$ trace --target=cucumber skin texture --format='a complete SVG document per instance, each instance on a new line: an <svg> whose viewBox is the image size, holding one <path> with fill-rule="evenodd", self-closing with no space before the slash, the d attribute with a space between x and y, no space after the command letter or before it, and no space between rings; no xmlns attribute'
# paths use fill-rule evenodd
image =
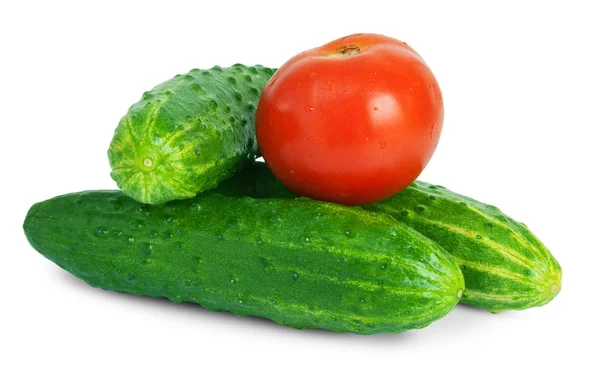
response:
<svg viewBox="0 0 600 382"><path fill-rule="evenodd" d="M388 214L444 247L460 266L464 275L466 287L461 302L496 313L506 310L520 310L543 305L550 301L560 292L562 285L562 269L545 245L523 224L515 221L495 207L425 182L417 181L401 192L383 201L369 205L360 206L364 209ZM267 197L292 198L297 196L279 182L264 163L256 162L214 191L231 196L251 195L256 198Z"/></svg>
<svg viewBox="0 0 600 382"><path fill-rule="evenodd" d="M254 124L256 107L263 88L275 70L258 65L250 67L238 64L228 68L215 67L206 70L194 69L183 75L178 75L145 93L139 101L130 107L116 129L108 151L112 177L123 192L139 202L153 204L194 197L202 191L211 189L253 161L258 153Z"/></svg>
<svg viewBox="0 0 600 382"><path fill-rule="evenodd" d="M332 331L365 334L395 332L424 327L447 313L458 303L464 284L460 269L440 246L386 215L305 199L265 199L237 198L211 194L158 206L139 204L118 191L89 191L56 197L32 206L24 222L24 231L31 245L44 256L94 287L155 297L166 297L175 302L193 302L215 311L229 311L241 316L249 315L265 317L283 325L299 328L320 328Z"/></svg>

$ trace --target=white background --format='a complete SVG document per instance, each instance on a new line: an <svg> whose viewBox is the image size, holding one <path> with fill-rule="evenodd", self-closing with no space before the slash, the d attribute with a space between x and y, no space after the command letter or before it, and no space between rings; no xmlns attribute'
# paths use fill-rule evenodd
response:
<svg viewBox="0 0 600 382"><path fill-rule="evenodd" d="M600 76L598 13L591 7L595 2L508 1L496 2L424 1L396 2L364 1L335 6L328 2L203 2L105 2L23 1L0 4L0 24L1 230L0 381L48 380L79 381L278 380L282 381L511 380L598 380L598 311L600 211L598 207ZM437 77L444 95L446 115L440 146L421 178L495 205L526 224L548 245L563 267L563 291L549 306L495 315L462 305L428 328L397 335L362 336L290 329L263 320L210 312L195 306L95 290L52 264L30 248L20 227L30 204L70 191L115 188L105 153L119 119L146 89L192 68L243 63L277 67L294 54L356 31L381 33L406 41L423 56Z"/></svg>

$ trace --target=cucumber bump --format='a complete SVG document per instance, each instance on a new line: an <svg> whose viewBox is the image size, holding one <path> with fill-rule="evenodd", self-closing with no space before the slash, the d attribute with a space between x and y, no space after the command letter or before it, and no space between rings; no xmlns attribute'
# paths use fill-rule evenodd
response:
<svg viewBox="0 0 600 382"><path fill-rule="evenodd" d="M174 200L190 198L201 192L216 187L219 182L229 177L254 160L258 153L254 124L254 115L262 89L275 70L260 66L246 66L237 64L228 68L214 67L206 70L194 69L186 74L176 76L145 93L139 101L130 107L116 129L108 151L112 177L125 194L142 203L158 204Z"/></svg>

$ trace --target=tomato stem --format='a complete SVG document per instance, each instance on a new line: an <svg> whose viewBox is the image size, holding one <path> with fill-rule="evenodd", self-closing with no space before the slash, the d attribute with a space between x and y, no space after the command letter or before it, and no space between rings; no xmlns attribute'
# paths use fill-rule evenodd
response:
<svg viewBox="0 0 600 382"><path fill-rule="evenodd" d="M360 53L361 51L360 47L356 45L348 45L340 47L336 52L335 52L329 55L331 57L345 57L354 55Z"/></svg>

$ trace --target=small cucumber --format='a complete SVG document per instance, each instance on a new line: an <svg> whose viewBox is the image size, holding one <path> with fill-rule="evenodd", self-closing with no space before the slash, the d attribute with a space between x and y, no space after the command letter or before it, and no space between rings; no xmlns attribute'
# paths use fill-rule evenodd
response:
<svg viewBox="0 0 600 382"><path fill-rule="evenodd" d="M459 300L465 285L460 269L440 246L386 215L307 199L261 199L226 197L213 193L157 206L138 203L117 191L89 191L56 197L32 206L24 223L25 234L34 248L56 264L95 287L140 295L169 298L173 302L193 302L215 311L226 310L241 316L249 315L265 317L283 325L299 328L320 328L332 331L371 334L382 332L395 332L424 327L449 312Z"/></svg>
<svg viewBox="0 0 600 382"><path fill-rule="evenodd" d="M116 129L108 151L112 177L125 194L142 203L156 204L193 197L200 192L216 187L219 182L229 177L254 160L258 153L255 135L254 119L256 107L263 88L275 70L259 66L248 67L237 64L228 68L215 67L206 70L194 69L183 75L178 75L145 93L139 101L130 107Z"/></svg>
<svg viewBox="0 0 600 382"><path fill-rule="evenodd" d="M512 309L519 310L544 305L553 299L560 291L562 284L562 271L560 265L543 243L529 230L527 226L512 219L496 207L482 203L439 186L417 181L401 192L384 201L362 207L369 210L387 213L438 243L451 253L461 268L465 278L466 287L462 302L466 304L482 308L494 313Z"/></svg>
<svg viewBox="0 0 600 382"><path fill-rule="evenodd" d="M388 214L444 247L460 266L465 277L466 289L461 302L495 312L511 309L519 310L546 304L558 294L561 288L562 272L559 264L546 247L524 224L515 221L495 207L477 201L450 191L441 186L436 186L417 180L403 191L379 203L362 206L364 209ZM251 195L256 198L294 198L294 194L275 178L264 163L256 162L213 191L226 195L235 196Z"/></svg>

